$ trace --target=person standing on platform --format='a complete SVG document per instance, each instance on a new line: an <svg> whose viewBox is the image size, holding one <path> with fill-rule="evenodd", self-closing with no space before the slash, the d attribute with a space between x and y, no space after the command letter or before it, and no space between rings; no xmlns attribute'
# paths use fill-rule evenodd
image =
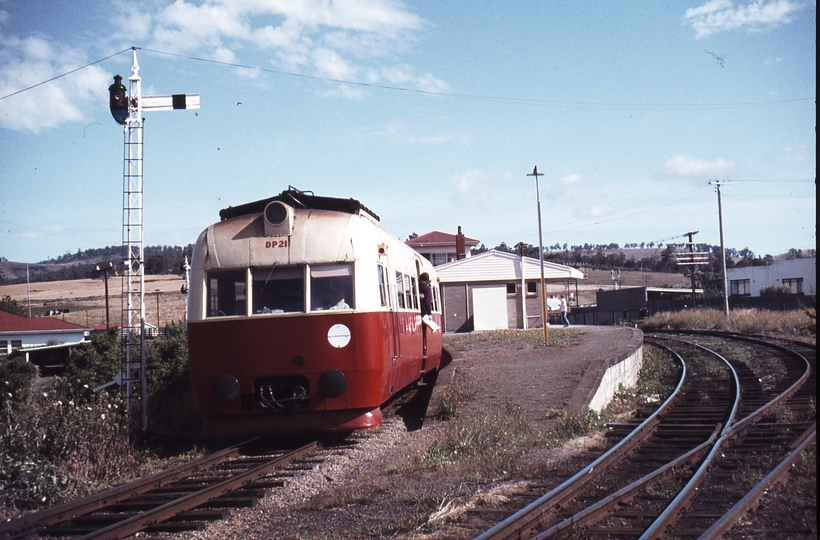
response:
<svg viewBox="0 0 820 540"><path fill-rule="evenodd" d="M570 325L567 315L568 305L564 295L561 295L560 298L560 305L559 305L564 325L564 327L569 327Z"/></svg>

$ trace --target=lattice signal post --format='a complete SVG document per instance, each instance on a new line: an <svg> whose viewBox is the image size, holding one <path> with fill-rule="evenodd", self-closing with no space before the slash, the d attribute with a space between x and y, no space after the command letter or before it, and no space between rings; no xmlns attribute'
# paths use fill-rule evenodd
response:
<svg viewBox="0 0 820 540"><path fill-rule="evenodd" d="M123 368L120 380L126 385L129 433L135 433L134 402L138 391L141 413L140 427L143 434L147 429L147 397L145 343L145 305L143 264L144 260L143 241L143 112L199 108L199 94L179 94L163 96L142 96L136 50L134 46L128 93L122 82L122 76L116 75L109 89L111 114L124 128L123 199L122 230L123 265L122 322L126 327L120 331L123 342Z"/></svg>

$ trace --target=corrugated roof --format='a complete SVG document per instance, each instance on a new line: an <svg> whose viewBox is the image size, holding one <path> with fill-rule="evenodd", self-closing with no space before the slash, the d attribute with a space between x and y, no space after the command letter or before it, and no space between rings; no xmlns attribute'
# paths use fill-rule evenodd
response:
<svg viewBox="0 0 820 540"><path fill-rule="evenodd" d="M406 244L415 248L437 246L456 246L456 235L435 231L427 233L416 237L416 238L406 241ZM473 246L478 245L479 241L471 238L465 237L465 246Z"/></svg>
<svg viewBox="0 0 820 540"><path fill-rule="evenodd" d="M437 274L443 283L471 282L480 281L509 281L521 279L521 256L495 250L491 250L474 256L435 267ZM583 273L574 268L546 261L544 261L544 275L546 280L585 279ZM540 279L540 260L524 256L524 279Z"/></svg>
<svg viewBox="0 0 820 540"><path fill-rule="evenodd" d="M27 332L65 330L85 330L83 326L51 317L38 317L34 318L24 317L0 310L0 332Z"/></svg>

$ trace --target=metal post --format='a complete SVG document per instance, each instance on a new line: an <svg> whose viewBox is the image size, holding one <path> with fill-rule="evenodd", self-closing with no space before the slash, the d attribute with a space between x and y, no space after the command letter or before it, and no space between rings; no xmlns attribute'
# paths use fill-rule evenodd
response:
<svg viewBox="0 0 820 540"><path fill-rule="evenodd" d="M156 296L157 321L157 332L159 335L160 325L160 313L159 300L159 296L161 291L157 288L154 292Z"/></svg>
<svg viewBox="0 0 820 540"><path fill-rule="evenodd" d="M124 362L127 398L127 411L130 433L134 432L135 386L140 387L140 404L142 415L147 414L147 391L143 382L145 378L144 343L145 336L144 327L145 312L144 307L143 240L143 123L141 107L141 82L135 49L133 50L132 74L129 78L129 115L124 128L125 140L123 186L123 321L125 325Z"/></svg>
<svg viewBox="0 0 820 540"><path fill-rule="evenodd" d="M129 433L133 434L133 412L134 384L140 387L140 403L142 415L142 432L147 431L147 396L145 342L145 320L143 226L143 112L194 109L199 109L199 94L177 94L162 96L142 96L136 52L137 47L133 47L132 74L129 78L130 90L127 95L119 74L114 77L115 83L109 87L109 102L112 115L116 121L124 126L123 217L123 287L122 324L127 325L124 330L123 379L126 384Z"/></svg>
<svg viewBox="0 0 820 540"><path fill-rule="evenodd" d="M542 230L541 209L539 187L538 177L545 174L537 172L537 166L534 166L533 172L526 176L534 176L536 181L537 208L538 216L539 255L540 267L540 287L542 322L544 337L544 345L547 346L548 336L548 321L546 311L546 307L544 267L544 258L542 236Z"/></svg>

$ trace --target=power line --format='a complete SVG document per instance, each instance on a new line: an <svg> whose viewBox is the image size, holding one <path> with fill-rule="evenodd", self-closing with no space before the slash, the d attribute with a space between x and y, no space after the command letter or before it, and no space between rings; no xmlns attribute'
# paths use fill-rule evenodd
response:
<svg viewBox="0 0 820 540"><path fill-rule="evenodd" d="M141 49L147 52L228 67L255 70L262 72L319 81L386 90L406 92L428 95L482 101L564 108L603 110L706 110L736 108L801 102L817 99L812 97L767 101L759 101L728 103L687 104L679 103L630 103L582 102L496 96L419 89L304 74L232 62L228 62L133 46L98 60L1 97L0 100L19 94L109 59L129 50Z"/></svg>
<svg viewBox="0 0 820 540"><path fill-rule="evenodd" d="M129 48L110 55L106 57L76 68L30 86L11 93L4 96L0 96L0 100L2 100L35 88L71 74L96 64L100 63L113 57L133 49L133 47L129 47Z"/></svg>

